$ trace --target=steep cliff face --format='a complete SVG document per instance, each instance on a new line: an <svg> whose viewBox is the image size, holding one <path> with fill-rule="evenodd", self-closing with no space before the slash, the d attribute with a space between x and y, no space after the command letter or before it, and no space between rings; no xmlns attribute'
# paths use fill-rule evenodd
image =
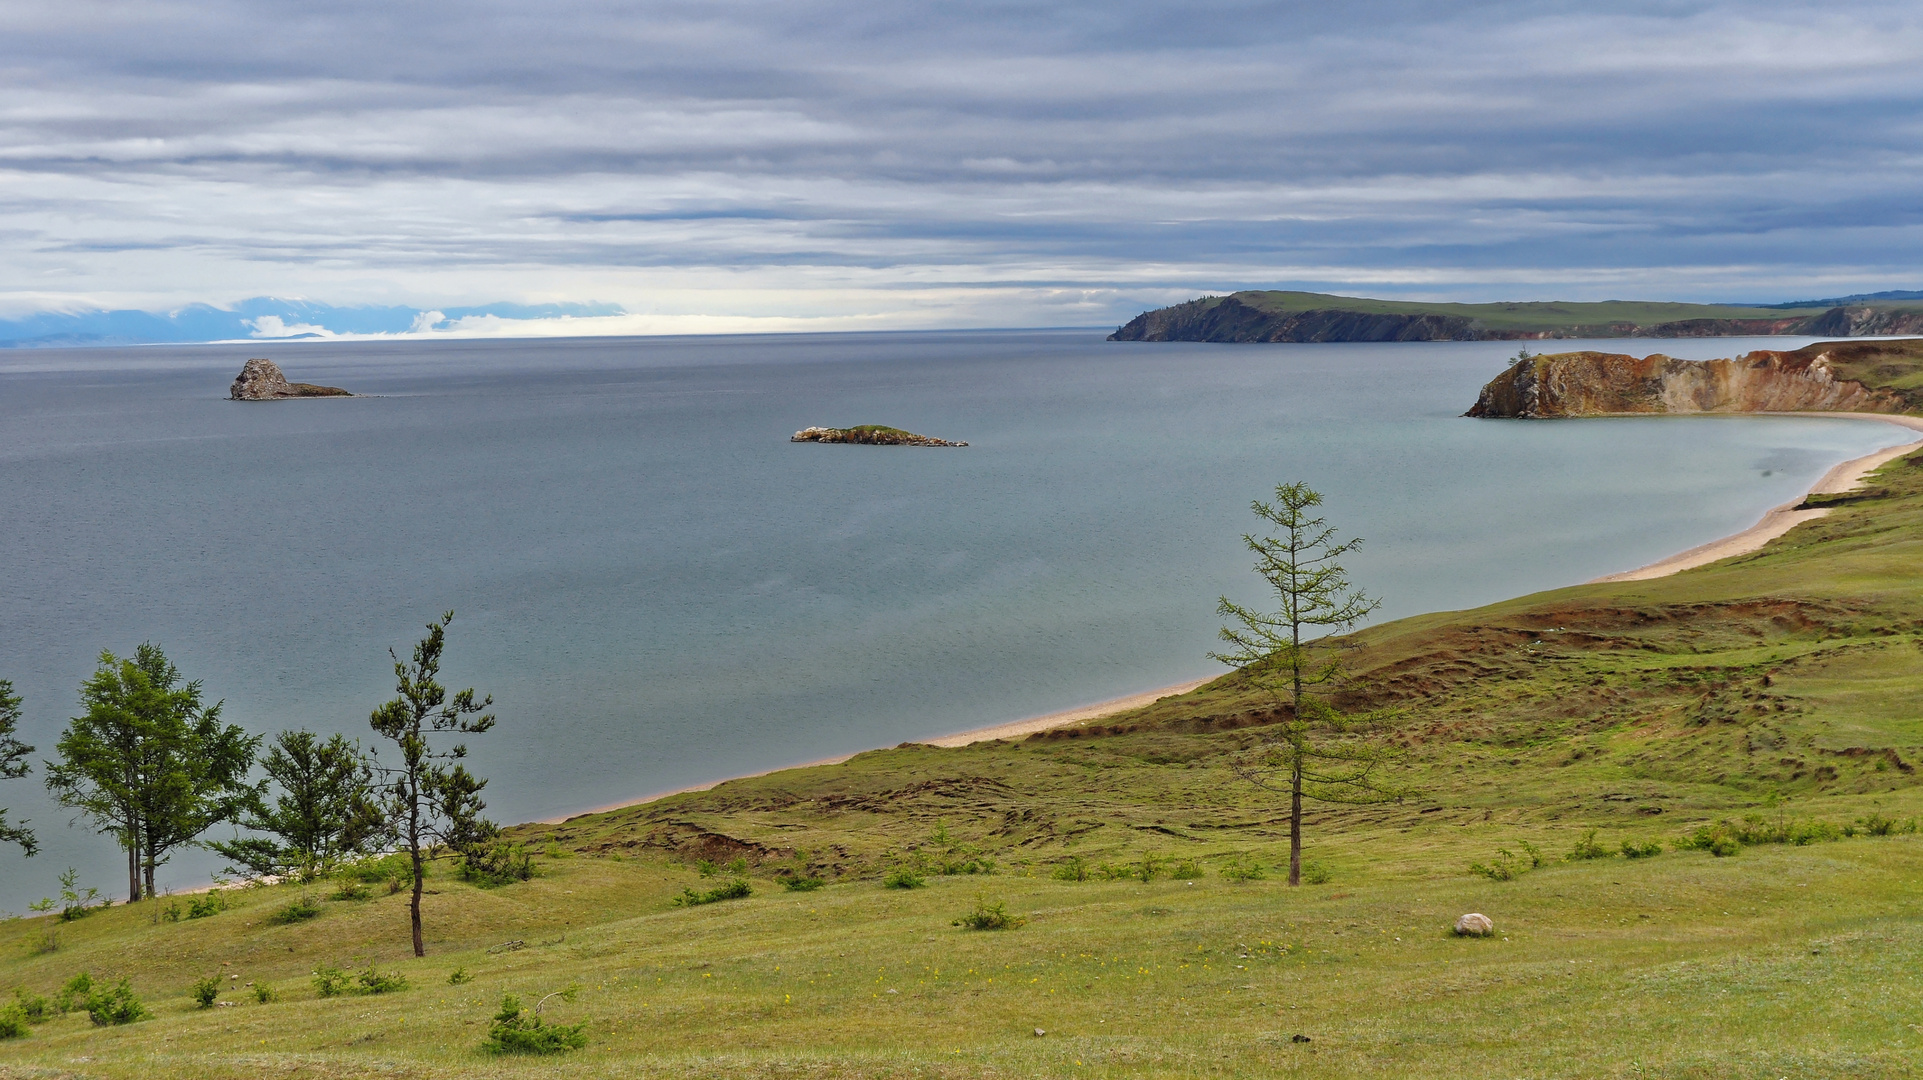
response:
<svg viewBox="0 0 1923 1080"><path fill-rule="evenodd" d="M1832 342L1791 352L1755 351L1733 359L1688 362L1657 353L1643 358L1587 351L1522 358L1486 385L1467 416L1540 418L1620 414L1828 411L1903 412L1910 405L1907 394L1889 387L1873 387L1853 379L1838 377Z"/></svg>

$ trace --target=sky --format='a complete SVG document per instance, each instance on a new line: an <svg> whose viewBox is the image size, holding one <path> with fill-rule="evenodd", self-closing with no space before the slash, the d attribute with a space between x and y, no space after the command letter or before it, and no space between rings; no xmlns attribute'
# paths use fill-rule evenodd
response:
<svg viewBox="0 0 1923 1080"><path fill-rule="evenodd" d="M0 318L101 309L168 310L261 297L432 310L497 304L593 306L606 313L567 325L621 333L1116 324L1146 308L1237 288L1297 288L1399 298L1781 301L1923 285L1923 8L1913 3L1452 3L1433 0L1290 3L828 3L817 0L604 3L591 0L238 3L227 0L15 0L0 6Z"/></svg>

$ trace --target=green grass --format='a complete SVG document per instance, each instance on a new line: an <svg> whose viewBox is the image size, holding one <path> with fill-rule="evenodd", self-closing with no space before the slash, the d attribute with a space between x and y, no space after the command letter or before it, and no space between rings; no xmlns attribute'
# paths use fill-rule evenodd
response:
<svg viewBox="0 0 1923 1080"><path fill-rule="evenodd" d="M1886 466L1867 491L1755 553L1659 581L1583 586L1383 625L1355 635L1356 707L1387 708L1416 799L1383 807L1312 809L1307 850L1328 883L1288 889L1284 810L1225 768L1271 718L1268 703L1233 676L1135 712L1024 739L949 749L910 745L510 834L538 860L534 879L482 890L437 872L425 901L429 957L409 956L405 895L382 895L288 926L271 918L302 895L296 885L226 891L226 910L193 922L158 921L149 906L115 907L61 928L58 951L38 954L38 920L0 923L0 991L50 995L77 971L131 984L154 1018L107 1028L71 1012L0 1044L0 1076L469 1076L1036 1077L1899 1077L1923 1071L1916 1002L1923 965L1923 835L1869 826L1923 817L1923 469L1913 457ZM531 1003L577 983L577 1000L550 999L543 1021L584 1027L588 1045L558 1058L487 1054L481 1046L507 994ZM674 899L706 885L696 867L745 860L752 896L687 908ZM319 998L311 974L322 967L402 974L408 989ZM1528 843L1544 855L1498 882L1469 872ZM956 926L957 917L996 905L1021 927L987 934ZM1456 939L1448 928L1466 910L1493 917L1493 939ZM226 1007L198 1009L191 988L220 971ZM1768 843L1733 842L1726 856L1685 846L1699 830ZM1130 878L1125 868L1190 863L1199 876ZM897 867L923 876L926 888L883 888ZM827 882L808 893L775 887L797 874ZM279 1001L260 1003L248 983L279 987Z"/></svg>
<svg viewBox="0 0 1923 1080"><path fill-rule="evenodd" d="M1490 329L1504 331L1534 331L1583 327L1605 328L1612 324L1633 324L1641 326L1692 319L1785 319L1821 314L1826 308L1760 308L1743 306L1639 301L1574 302L1507 302L1475 304L1384 300L1302 292L1251 290L1234 293L1235 298L1259 310L1277 315L1332 309L1373 314L1429 314L1452 315L1477 320ZM1923 302L1877 302L1876 307L1923 307Z"/></svg>

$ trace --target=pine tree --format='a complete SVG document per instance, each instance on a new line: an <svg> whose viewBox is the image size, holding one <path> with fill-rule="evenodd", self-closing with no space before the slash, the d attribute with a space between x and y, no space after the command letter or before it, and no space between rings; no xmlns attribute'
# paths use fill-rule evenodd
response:
<svg viewBox="0 0 1923 1080"><path fill-rule="evenodd" d="M439 750L429 741L437 735L484 733L494 725L491 694L476 702L473 688L449 696L437 679L452 610L438 621L427 624L428 635L415 646L410 664L391 652L397 683L397 696L374 711L369 721L373 730L396 745L401 763L378 770L388 779L379 796L385 823L410 858L412 871L411 925L414 955L425 956L421 910L426 860L432 847L442 844L462 854L478 852L499 830L479 814L486 807L479 794L487 781L474 777L458 762L467 755L464 743Z"/></svg>
<svg viewBox="0 0 1923 1080"><path fill-rule="evenodd" d="M247 872L258 875L317 875L375 846L386 835L381 810L375 798L373 767L356 743L337 733L324 741L310 731L300 730L279 733L262 762L268 780L281 790L271 805L259 804L237 822L240 827L269 835L209 843L210 848L236 861Z"/></svg>
<svg viewBox="0 0 1923 1080"><path fill-rule="evenodd" d="M28 774L31 765L23 759L36 748L20 741L15 734L21 714L22 699L14 694L11 682L0 678L0 779L18 779ZM25 855L30 857L38 852L37 839L24 820L17 825L9 822L6 808L0 806L0 843L12 843L21 847Z"/></svg>
<svg viewBox="0 0 1923 1080"><path fill-rule="evenodd" d="M1255 569L1274 590L1280 606L1274 613L1256 611L1220 597L1217 613L1235 622L1218 633L1231 648L1210 656L1241 671L1252 684L1276 700L1282 722L1264 729L1268 737L1235 764L1236 773L1257 786L1290 795L1290 886L1300 885L1303 799L1350 804L1369 804L1399 800L1406 792L1380 776L1393 753L1367 736L1379 716L1345 716L1325 696L1349 681L1333 634L1350 628L1374 611L1380 603L1354 588L1338 559L1361 546L1359 538L1338 542L1323 519L1308 516L1323 497L1302 483L1277 486L1274 503L1253 502L1253 512L1280 531L1280 536L1244 536L1245 545L1256 555Z"/></svg>

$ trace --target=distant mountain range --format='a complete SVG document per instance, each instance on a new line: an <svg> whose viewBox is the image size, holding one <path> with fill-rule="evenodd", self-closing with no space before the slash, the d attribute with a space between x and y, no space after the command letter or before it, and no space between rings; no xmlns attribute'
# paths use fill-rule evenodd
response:
<svg viewBox="0 0 1923 1080"><path fill-rule="evenodd" d="M258 296L226 308L197 304L166 312L88 310L73 312L42 312L15 319L0 319L0 347L92 346L204 342L239 339L288 340L323 338L343 335L398 334L451 328L465 319L523 320L596 317L625 314L623 307L610 304L522 304L508 303L427 309L399 306L336 306L306 301Z"/></svg>
<svg viewBox="0 0 1923 1080"><path fill-rule="evenodd" d="M1701 337L1795 335L1845 337L1923 334L1923 293L1895 292L1783 305L1750 306L1620 301L1585 303L1541 302L1468 304L1391 301L1313 293L1253 290L1205 297L1141 314L1109 336L1113 341L1302 342L1518 340L1637 337Z"/></svg>

